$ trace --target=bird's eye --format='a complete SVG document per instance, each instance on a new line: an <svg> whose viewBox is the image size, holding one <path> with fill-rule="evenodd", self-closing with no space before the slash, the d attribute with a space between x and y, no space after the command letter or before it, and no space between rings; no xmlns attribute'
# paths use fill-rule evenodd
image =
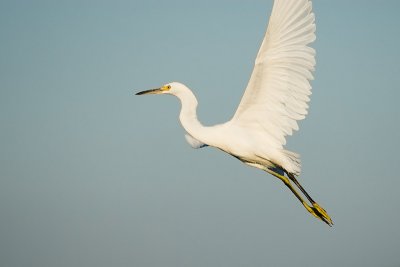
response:
<svg viewBox="0 0 400 267"><path fill-rule="evenodd" d="M171 89L171 85L168 85L167 88L168 90Z"/></svg>

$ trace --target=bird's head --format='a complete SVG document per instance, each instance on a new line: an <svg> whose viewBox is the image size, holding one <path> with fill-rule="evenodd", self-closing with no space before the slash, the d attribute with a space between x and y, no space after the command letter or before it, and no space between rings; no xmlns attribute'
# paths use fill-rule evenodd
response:
<svg viewBox="0 0 400 267"><path fill-rule="evenodd" d="M155 94L169 94L177 96L181 93L189 90L186 86L180 83L176 82L174 82L166 84L159 88L147 90L136 93L136 95Z"/></svg>

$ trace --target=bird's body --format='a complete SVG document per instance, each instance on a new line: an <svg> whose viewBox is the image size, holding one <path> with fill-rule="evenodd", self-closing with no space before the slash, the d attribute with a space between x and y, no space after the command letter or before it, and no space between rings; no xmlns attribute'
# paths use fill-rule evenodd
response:
<svg viewBox="0 0 400 267"><path fill-rule="evenodd" d="M180 92L175 95L181 100L182 105L179 117L181 123L186 131L192 138L205 145L217 148L236 157L245 162L256 163L270 167L276 167L280 166L289 172L299 174L300 172L300 166L299 162L295 162L292 158L297 158L297 154L284 150L281 144L274 142L271 138L266 138L264 132L254 131L250 131L232 120L222 124L214 125L210 127L204 126L197 120L197 108L198 102L191 90L181 83L174 82L169 84Z"/></svg>
<svg viewBox="0 0 400 267"><path fill-rule="evenodd" d="M298 127L297 121L306 117L311 87L309 81L313 78L312 74L315 64L315 50L307 45L315 40L315 20L310 0L275 0L268 28L257 56L254 69L247 87L237 110L231 120L223 124L211 126L204 126L197 120L197 110L198 102L192 91L186 86L177 82L167 84L160 88L144 91L137 94L168 94L176 96L181 101L180 121L187 133L186 140L195 148L209 146L217 148L237 158L246 164L263 170L281 179L284 183L295 195L309 212L331 226L332 222L329 216L307 193L299 183L295 177L299 175L301 170L299 155L284 148L287 135L291 135ZM311 204L306 203L289 181L294 182Z"/></svg>

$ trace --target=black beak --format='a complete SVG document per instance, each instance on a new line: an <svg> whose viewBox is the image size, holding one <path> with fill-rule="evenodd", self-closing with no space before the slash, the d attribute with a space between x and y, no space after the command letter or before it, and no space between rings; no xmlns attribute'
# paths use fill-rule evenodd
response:
<svg viewBox="0 0 400 267"><path fill-rule="evenodd" d="M157 94L162 92L161 88L155 88L157 89L152 89L139 92L134 95L138 95L153 94Z"/></svg>

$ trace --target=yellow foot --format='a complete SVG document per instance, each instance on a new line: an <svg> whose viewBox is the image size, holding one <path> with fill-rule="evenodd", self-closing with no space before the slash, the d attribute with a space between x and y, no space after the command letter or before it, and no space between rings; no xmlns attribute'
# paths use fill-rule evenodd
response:
<svg viewBox="0 0 400 267"><path fill-rule="evenodd" d="M304 203L303 204L303 205L307 210L309 212L315 217L319 219L321 219L321 217L320 213L316 210L313 208L315 207L311 208L308 204Z"/></svg>
<svg viewBox="0 0 400 267"><path fill-rule="evenodd" d="M314 212L318 215L318 217L330 226L334 225L332 220L328 214L318 203L314 202L313 204L313 208L312 208ZM314 215L315 217L315 214Z"/></svg>
<svg viewBox="0 0 400 267"><path fill-rule="evenodd" d="M312 215L326 223L330 226L334 225L331 219L325 210L316 203L313 203L313 207L310 207L308 204L304 203L303 204L304 206Z"/></svg>

